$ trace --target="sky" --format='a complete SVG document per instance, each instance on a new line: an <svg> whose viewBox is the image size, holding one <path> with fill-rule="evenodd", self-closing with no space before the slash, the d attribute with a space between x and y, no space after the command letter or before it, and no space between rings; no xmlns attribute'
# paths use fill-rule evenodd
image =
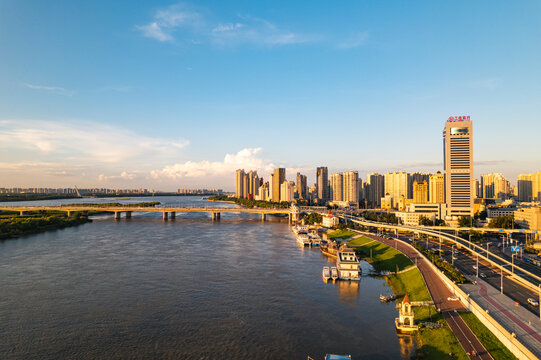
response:
<svg viewBox="0 0 541 360"><path fill-rule="evenodd" d="M180 188L217 188L234 190L234 172L236 168L255 169L265 178L274 167L287 167L287 178L293 180L299 170L313 183L317 166L327 166L330 172L357 170L364 181L367 173L399 170L433 172L442 169L442 130L448 117L470 115L473 122L475 175L500 171L514 184L518 174L541 171L541 1L205 1L181 2L0 0L0 187L71 187L146 188L171 191Z"/></svg>

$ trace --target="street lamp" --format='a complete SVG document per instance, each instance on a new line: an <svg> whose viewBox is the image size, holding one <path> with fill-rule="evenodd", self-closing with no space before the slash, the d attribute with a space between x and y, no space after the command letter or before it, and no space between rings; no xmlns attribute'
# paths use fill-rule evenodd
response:
<svg viewBox="0 0 541 360"><path fill-rule="evenodd" d="M517 253L513 253L512 256L512 274L514 274L514 258L516 254Z"/></svg>
<svg viewBox="0 0 541 360"><path fill-rule="evenodd" d="M476 276L478 279L479 267L479 257L477 254L476 259Z"/></svg>
<svg viewBox="0 0 541 360"><path fill-rule="evenodd" d="M454 245L452 245L452 254L451 252L452 260L452 264L454 267L454 257L455 259L454 250Z"/></svg>
<svg viewBox="0 0 541 360"><path fill-rule="evenodd" d="M501 293L503 296L503 266L501 266Z"/></svg>
<svg viewBox="0 0 541 360"><path fill-rule="evenodd" d="M489 242L487 242L486 246L487 244L487 248L486 253L487 255L487 261L489 258Z"/></svg>

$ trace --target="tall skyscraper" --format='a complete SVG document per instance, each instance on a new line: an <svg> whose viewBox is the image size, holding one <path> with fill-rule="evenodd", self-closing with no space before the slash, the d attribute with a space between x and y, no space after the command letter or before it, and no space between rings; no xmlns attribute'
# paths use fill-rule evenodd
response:
<svg viewBox="0 0 541 360"><path fill-rule="evenodd" d="M447 121L443 131L444 149L444 167L447 211L447 215L454 216L473 216L473 162L472 139L472 123L467 116L460 116L456 117L450 117Z"/></svg>
<svg viewBox="0 0 541 360"><path fill-rule="evenodd" d="M520 174L517 179L518 195L518 200L523 202L540 201L541 199L541 171L536 173L530 174Z"/></svg>
<svg viewBox="0 0 541 360"><path fill-rule="evenodd" d="M343 201L353 202L358 203L359 199L359 177L357 171L348 171L343 173L343 190L342 194L343 198Z"/></svg>
<svg viewBox="0 0 541 360"><path fill-rule="evenodd" d="M430 186L429 181L431 174L427 173L421 173L417 172L415 173L409 173L408 176L408 194L407 198L412 199L413 199L413 184L416 180L418 184L419 183L426 182L428 187Z"/></svg>
<svg viewBox="0 0 541 360"><path fill-rule="evenodd" d="M437 173L430 176L429 183L429 195L430 193L429 199L430 203L445 203L445 187L444 176L439 170Z"/></svg>
<svg viewBox="0 0 541 360"><path fill-rule="evenodd" d="M407 173L403 171L399 172L387 172L385 175L385 193L387 193L393 198L393 202L396 204L398 203L401 196L408 199L408 185L409 177Z"/></svg>
<svg viewBox="0 0 541 360"><path fill-rule="evenodd" d="M327 167L319 167L318 166L316 174L317 184L318 198L323 201L321 202L326 202L330 200L329 194L329 190L328 171Z"/></svg>
<svg viewBox="0 0 541 360"><path fill-rule="evenodd" d="M365 196L369 207L377 208L381 206L381 199L385 194L384 186L385 188L385 180L384 176L377 173L372 173L367 176L367 183L365 187Z"/></svg>
<svg viewBox="0 0 541 360"><path fill-rule="evenodd" d="M494 173L488 174L481 175L481 180L482 198L498 198L504 200L508 198L510 191L510 185L509 181L504 178L502 174L498 173Z"/></svg>
<svg viewBox="0 0 541 360"><path fill-rule="evenodd" d="M297 173L296 178L296 184L299 197L299 199L307 199L307 178L306 176L299 173Z"/></svg>
<svg viewBox="0 0 541 360"><path fill-rule="evenodd" d="M413 189L413 203L418 204L423 204L428 203L428 185L426 181L421 182L415 181L414 182L412 187Z"/></svg>
<svg viewBox="0 0 541 360"><path fill-rule="evenodd" d="M249 198L250 184L249 178L249 174L248 173L244 173L243 184L243 189L242 198Z"/></svg>
<svg viewBox="0 0 541 360"><path fill-rule="evenodd" d="M333 173L335 174L331 174L330 181L330 198L334 201L343 201L343 177L342 173Z"/></svg>
<svg viewBox="0 0 541 360"><path fill-rule="evenodd" d="M281 188L280 195L281 196L280 201L285 201L289 202L293 201L294 197L294 183L291 181L285 181L281 184Z"/></svg>
<svg viewBox="0 0 541 360"><path fill-rule="evenodd" d="M284 168L278 168L274 170L273 183L273 190L272 201L277 202L281 201L280 200L280 192L282 183L285 181L286 173L286 169Z"/></svg>
<svg viewBox="0 0 541 360"><path fill-rule="evenodd" d="M245 174L243 169L238 169L237 171L236 169L235 189L235 197L238 198L243 198L244 190L244 176Z"/></svg>

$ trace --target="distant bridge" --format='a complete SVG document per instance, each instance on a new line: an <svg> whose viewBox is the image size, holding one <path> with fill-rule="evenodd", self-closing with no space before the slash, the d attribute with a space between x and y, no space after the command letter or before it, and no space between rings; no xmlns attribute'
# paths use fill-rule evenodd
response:
<svg viewBox="0 0 541 360"><path fill-rule="evenodd" d="M212 215L212 220L219 220L221 213L252 213L261 214L262 221L266 219L266 215L287 214L290 222L297 219L297 213L289 208L285 209L257 208L210 207L147 207L125 206L102 206L68 205L70 206L8 206L0 207L0 210L18 212L21 216L28 212L43 211L64 211L70 216L75 213L79 213L88 214L88 211L98 211L114 213L114 217L117 221L121 218L121 214L124 213L126 218L131 218L132 212L157 212L162 213L163 221L168 220L168 218L175 219L177 212L186 212L209 213Z"/></svg>

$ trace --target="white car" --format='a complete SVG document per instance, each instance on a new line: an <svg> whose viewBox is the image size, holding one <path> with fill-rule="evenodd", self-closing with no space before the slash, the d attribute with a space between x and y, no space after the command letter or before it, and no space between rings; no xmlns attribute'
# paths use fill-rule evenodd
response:
<svg viewBox="0 0 541 360"><path fill-rule="evenodd" d="M480 275L481 278L486 278L487 277L486 274L482 273Z"/></svg>
<svg viewBox="0 0 541 360"><path fill-rule="evenodd" d="M473 269L476 270L477 270L478 266L477 268L477 265L473 265Z"/></svg>
<svg viewBox="0 0 541 360"><path fill-rule="evenodd" d="M452 297L448 297L447 300L450 301L458 301L460 300L459 297L455 296L450 296Z"/></svg>
<svg viewBox="0 0 541 360"><path fill-rule="evenodd" d="M532 298L528 298L527 301L530 305L535 306L539 306L539 302Z"/></svg>

